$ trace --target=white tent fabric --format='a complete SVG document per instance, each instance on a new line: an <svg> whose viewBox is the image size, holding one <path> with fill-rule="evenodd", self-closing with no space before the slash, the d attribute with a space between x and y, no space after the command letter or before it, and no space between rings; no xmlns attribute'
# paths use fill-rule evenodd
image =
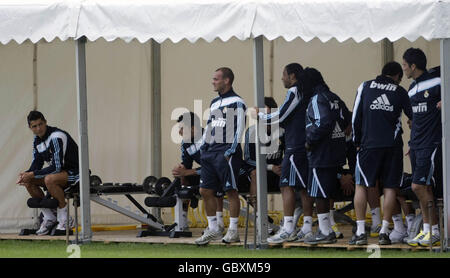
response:
<svg viewBox="0 0 450 278"><path fill-rule="evenodd" d="M0 2L0 42L6 45L9 41L13 40L20 44L28 39L35 43L40 40L44 39L49 42L57 38L64 40L75 36L77 25L80 5L79 1L32 0L8 0Z"/></svg>
<svg viewBox="0 0 450 278"><path fill-rule="evenodd" d="M37 0L8 0L0 4L0 42L5 44L12 40L21 43L28 38L34 43L42 39L50 41L57 37L63 40L85 36L92 41L101 37L109 41L119 38L128 42L133 39L143 42L153 39L160 43L168 39L175 42L185 39L191 42L203 39L209 42L217 38L227 42L232 36L242 40L263 35L270 40L281 37L289 41L299 37L307 42L317 36L322 42L334 38L341 42L351 38L358 42L368 38L375 42L385 38L394 41L404 37L412 42L421 36L427 40L450 37L450 22L441 19L450 16L450 0L399 0L395 1L377 0L320 0L316 1L302 0L265 0L259 1L215 0L144 0L134 1L112 0Z"/></svg>

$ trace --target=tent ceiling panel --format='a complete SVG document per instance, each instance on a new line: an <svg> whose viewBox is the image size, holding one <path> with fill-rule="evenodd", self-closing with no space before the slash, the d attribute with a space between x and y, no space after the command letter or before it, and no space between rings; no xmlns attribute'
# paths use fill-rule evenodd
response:
<svg viewBox="0 0 450 278"><path fill-rule="evenodd" d="M0 43L5 44L13 40L20 44L27 40L30 40L35 43L42 39L44 39L49 42L57 38L64 41L71 37L75 37L78 19L80 5L79 1L65 1L43 0L8 0L0 2Z"/></svg>
<svg viewBox="0 0 450 278"><path fill-rule="evenodd" d="M360 42L366 39L376 42L386 38L393 41L403 38L413 41L422 36L427 40L445 38L450 38L450 0L297 0L263 0L259 1L241 0L141 0L134 1L115 0L6 0L0 4L0 42L4 44L14 40L21 43L29 38L33 43L43 39L50 41L57 37L62 40L85 36L92 41L102 37L109 42L118 38L128 42L134 39L143 42L153 39L160 43L166 40L170 40L175 43L185 39L192 42L202 39L210 42L218 38L225 42L233 37L243 40L262 35L271 40L281 37L288 41L298 38L308 41L318 37L323 43L335 37L340 42L350 39Z"/></svg>

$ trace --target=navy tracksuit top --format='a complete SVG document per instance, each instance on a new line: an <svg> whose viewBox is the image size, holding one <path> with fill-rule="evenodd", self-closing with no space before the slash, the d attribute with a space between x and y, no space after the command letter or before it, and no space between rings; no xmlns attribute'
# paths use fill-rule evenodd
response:
<svg viewBox="0 0 450 278"><path fill-rule="evenodd" d="M333 93L325 86L319 85L314 90L314 94L308 105L306 121L306 142L310 145L311 149L308 154L309 167L314 168L337 167L345 164L346 154L345 130L350 123L350 113L342 100L337 95Z"/></svg>
<svg viewBox="0 0 450 278"><path fill-rule="evenodd" d="M403 110L407 117L411 119L412 115L411 105L406 90L400 86L395 84L391 78L380 75L376 79L363 82L358 88L354 106L352 119L353 129L353 140L356 146L363 148L381 148L399 146L403 146L402 135L403 131L402 129L401 114Z"/></svg>
<svg viewBox="0 0 450 278"><path fill-rule="evenodd" d="M66 132L55 127L47 126L46 132L43 138L36 136L34 137L33 148L33 159L30 167L27 172L33 172L36 178L43 178L47 175L61 172L63 170L72 170L78 172L79 167L78 152L78 146L71 136ZM43 168L45 162L47 162L48 166Z"/></svg>

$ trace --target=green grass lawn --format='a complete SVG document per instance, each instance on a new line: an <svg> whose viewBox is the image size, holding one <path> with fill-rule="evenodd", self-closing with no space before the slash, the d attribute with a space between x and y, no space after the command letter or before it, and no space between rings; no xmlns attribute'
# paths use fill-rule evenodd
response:
<svg viewBox="0 0 450 278"><path fill-rule="evenodd" d="M355 250L349 251L340 249L322 248L272 248L264 250L247 250L240 246L211 245L203 247L198 247L194 245L170 244L126 243L103 243L94 242L80 246L80 257L83 258L367 258L372 254L363 250ZM68 258L72 253L66 251L67 247L64 241L40 241L18 240L0 240L0 258ZM427 251L380 250L381 258L450 258L450 253L431 253Z"/></svg>

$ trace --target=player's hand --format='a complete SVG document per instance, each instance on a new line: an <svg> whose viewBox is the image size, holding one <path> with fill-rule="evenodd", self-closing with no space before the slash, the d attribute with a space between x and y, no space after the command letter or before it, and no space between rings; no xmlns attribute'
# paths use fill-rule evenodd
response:
<svg viewBox="0 0 450 278"><path fill-rule="evenodd" d="M259 108L255 107L251 107L253 108L250 108L250 115L252 119L258 119Z"/></svg>
<svg viewBox="0 0 450 278"><path fill-rule="evenodd" d="M410 149L409 147L407 152L406 152L405 156L409 156L410 154Z"/></svg>
<svg viewBox="0 0 450 278"><path fill-rule="evenodd" d="M407 122L407 123L410 129L411 129L412 125L412 122L409 118Z"/></svg>
<svg viewBox="0 0 450 278"><path fill-rule="evenodd" d="M23 184L31 182L31 181L34 177L34 173L32 172L23 172L25 173L21 173L21 177L20 184L23 185Z"/></svg>
<svg viewBox="0 0 450 278"><path fill-rule="evenodd" d="M344 133L347 137L348 136L352 133L352 126L350 123L346 129L345 129Z"/></svg>
<svg viewBox="0 0 450 278"><path fill-rule="evenodd" d="M174 167L172 171L172 175L175 177L179 177L184 176L184 173L186 169L185 168L183 164L178 164L178 165Z"/></svg>
<svg viewBox="0 0 450 278"><path fill-rule="evenodd" d="M437 109L440 110L441 110L441 101L439 101L436 106Z"/></svg>
<svg viewBox="0 0 450 278"><path fill-rule="evenodd" d="M341 188L344 194L344 195L349 196L354 192L354 183L353 178L351 174L342 175L342 176L340 180Z"/></svg>
<svg viewBox="0 0 450 278"><path fill-rule="evenodd" d="M16 182L16 184L21 185L23 185L23 173L20 173L18 176L18 178Z"/></svg>
<svg viewBox="0 0 450 278"><path fill-rule="evenodd" d="M272 169L272 173L273 171L276 175L281 176L281 165L273 165Z"/></svg>

